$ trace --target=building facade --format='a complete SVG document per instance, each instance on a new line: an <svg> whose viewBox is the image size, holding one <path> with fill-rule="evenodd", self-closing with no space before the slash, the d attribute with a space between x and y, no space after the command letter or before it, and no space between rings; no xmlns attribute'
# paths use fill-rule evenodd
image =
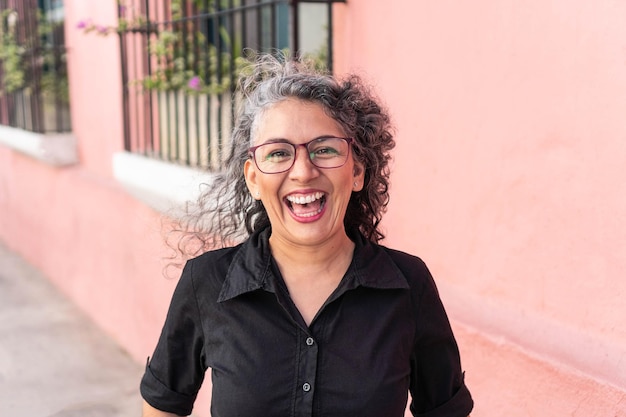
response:
<svg viewBox="0 0 626 417"><path fill-rule="evenodd" d="M485 0L480 2L392 0L350 0L329 5L302 4L294 17L290 2L276 1L252 20L206 23L192 29L212 41L219 57L243 47L293 47L331 58L334 73L358 72L369 81L390 109L397 132L392 174L392 198L384 223L386 245L419 255L431 267L458 338L467 382L476 400L476 416L626 416L626 281L626 196L622 180L626 163L626 3L611 1L543 1ZM124 53L146 50L140 38L117 36L121 21L135 22L141 7L112 1L67 0L48 5L48 23L64 18L63 41L69 115L47 116L61 121L49 130L15 124L8 116L0 122L0 239L40 270L140 363L152 353L176 280L163 277L168 252L161 231L174 206L191 196L213 167L193 156L192 142L201 150L214 146L196 141L225 132L230 121L227 98L192 98L154 91L152 107L132 89L132 80L145 80L148 63L168 58L149 56L133 61ZM225 65L201 75L202 62L184 68L180 87L198 91L216 73L223 80L230 67ZM242 44L225 41L218 28L249 28ZM3 109L16 109L17 101L8 101L7 70L3 68ZM198 404L198 415L208 415L209 383ZM302 22L319 24L293 31L298 12ZM19 1L2 2L3 10L18 10ZM276 34L260 29L268 15ZM58 109L61 98L53 95L46 108ZM37 91L44 83L28 91L28 100L38 100ZM5 35L10 32L10 13L4 13ZM158 117L179 125L157 124ZM160 2L144 2L156 10ZM169 137L182 137L183 146Z"/></svg>

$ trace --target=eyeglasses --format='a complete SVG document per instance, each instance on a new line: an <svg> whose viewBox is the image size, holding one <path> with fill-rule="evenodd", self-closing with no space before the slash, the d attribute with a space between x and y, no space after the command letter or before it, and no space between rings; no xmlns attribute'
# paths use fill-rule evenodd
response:
<svg viewBox="0 0 626 417"><path fill-rule="evenodd" d="M276 174L288 171L294 165L296 157L296 151L298 147L302 147L306 148L309 159L314 166L325 169L341 167L346 163L350 152L350 146L353 142L353 138L329 137L321 137L302 144L293 144L283 140L275 142L270 142L249 148L250 155L261 172L268 174Z"/></svg>

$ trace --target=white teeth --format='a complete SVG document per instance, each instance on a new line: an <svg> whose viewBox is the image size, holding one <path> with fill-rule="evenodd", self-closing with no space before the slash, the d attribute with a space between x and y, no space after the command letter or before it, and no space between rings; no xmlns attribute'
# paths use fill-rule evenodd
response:
<svg viewBox="0 0 626 417"><path fill-rule="evenodd" d="M318 215L321 211L321 207L320 210L315 211L315 212L299 214L298 216L303 218L312 217Z"/></svg>
<svg viewBox="0 0 626 417"><path fill-rule="evenodd" d="M286 197L286 199L292 203L299 204L301 205L310 203L323 197L324 193L318 192L313 194L305 196L295 196L291 195Z"/></svg>

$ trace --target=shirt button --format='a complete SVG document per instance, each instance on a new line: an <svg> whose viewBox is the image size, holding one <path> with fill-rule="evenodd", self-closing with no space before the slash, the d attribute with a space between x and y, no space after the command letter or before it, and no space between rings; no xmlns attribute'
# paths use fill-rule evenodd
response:
<svg viewBox="0 0 626 417"><path fill-rule="evenodd" d="M302 387L303 391L308 392L311 390L311 385L308 383L304 383Z"/></svg>
<svg viewBox="0 0 626 417"><path fill-rule="evenodd" d="M309 337L306 339L306 343L308 346L312 346L314 343L314 342L313 338Z"/></svg>

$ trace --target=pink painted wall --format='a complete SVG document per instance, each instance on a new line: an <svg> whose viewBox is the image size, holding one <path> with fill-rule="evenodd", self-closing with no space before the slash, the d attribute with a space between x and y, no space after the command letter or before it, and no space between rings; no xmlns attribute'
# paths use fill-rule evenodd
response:
<svg viewBox="0 0 626 417"><path fill-rule="evenodd" d="M391 109L398 131L390 209L385 222L389 245L423 256L435 275L458 336L468 382L477 402L475 416L626 416L626 281L621 277L626 269L626 194L621 178L626 161L626 3L610 1L483 0L476 2L394 0L393 5L377 0L357 0L335 6L336 64L340 73L351 69L366 74ZM80 165L68 168L53 168L0 146L0 239L40 269L141 363L154 347L175 281L162 278L161 216L127 194L112 177L112 154L122 149L120 66L117 36L81 35L74 24L88 17L101 24L115 24L115 1L65 0L73 124L79 143ZM209 415L205 404L198 414Z"/></svg>
<svg viewBox="0 0 626 417"><path fill-rule="evenodd" d="M366 72L388 104L395 118L398 131L390 210L386 218L387 243L421 255L433 269L452 317L489 333L499 341L513 342L562 369L576 369L595 379L620 387L621 400L597 405L597 414L541 412L523 414L533 407L531 391L537 375L521 372L521 400L520 415L626 415L624 396L626 388L626 279L626 194L622 179L626 165L626 4L622 2L484 0L477 2L396 0L393 7L376 0L363 0L338 7L337 39L338 69ZM502 374L498 366L469 360L468 379ZM588 389L568 375L574 389L561 391L572 405L581 402L576 396ZM480 341L471 337L461 340L462 350L480 349ZM505 415L496 413L479 405L480 415ZM490 391L477 388L482 398ZM557 379L544 373L543 378Z"/></svg>
<svg viewBox="0 0 626 417"><path fill-rule="evenodd" d="M121 69L118 36L99 36L95 33L85 34L76 28L78 21L90 21L105 26L115 26L117 22L117 3L109 1L94 1L68 0L64 1L66 13L66 41L69 49L68 58L68 67L71 79L70 88L70 96L72 105L73 129L79 140L81 161L84 166L100 176L110 176L111 170L110 154L123 149L123 140L118 140L122 134L121 93Z"/></svg>

